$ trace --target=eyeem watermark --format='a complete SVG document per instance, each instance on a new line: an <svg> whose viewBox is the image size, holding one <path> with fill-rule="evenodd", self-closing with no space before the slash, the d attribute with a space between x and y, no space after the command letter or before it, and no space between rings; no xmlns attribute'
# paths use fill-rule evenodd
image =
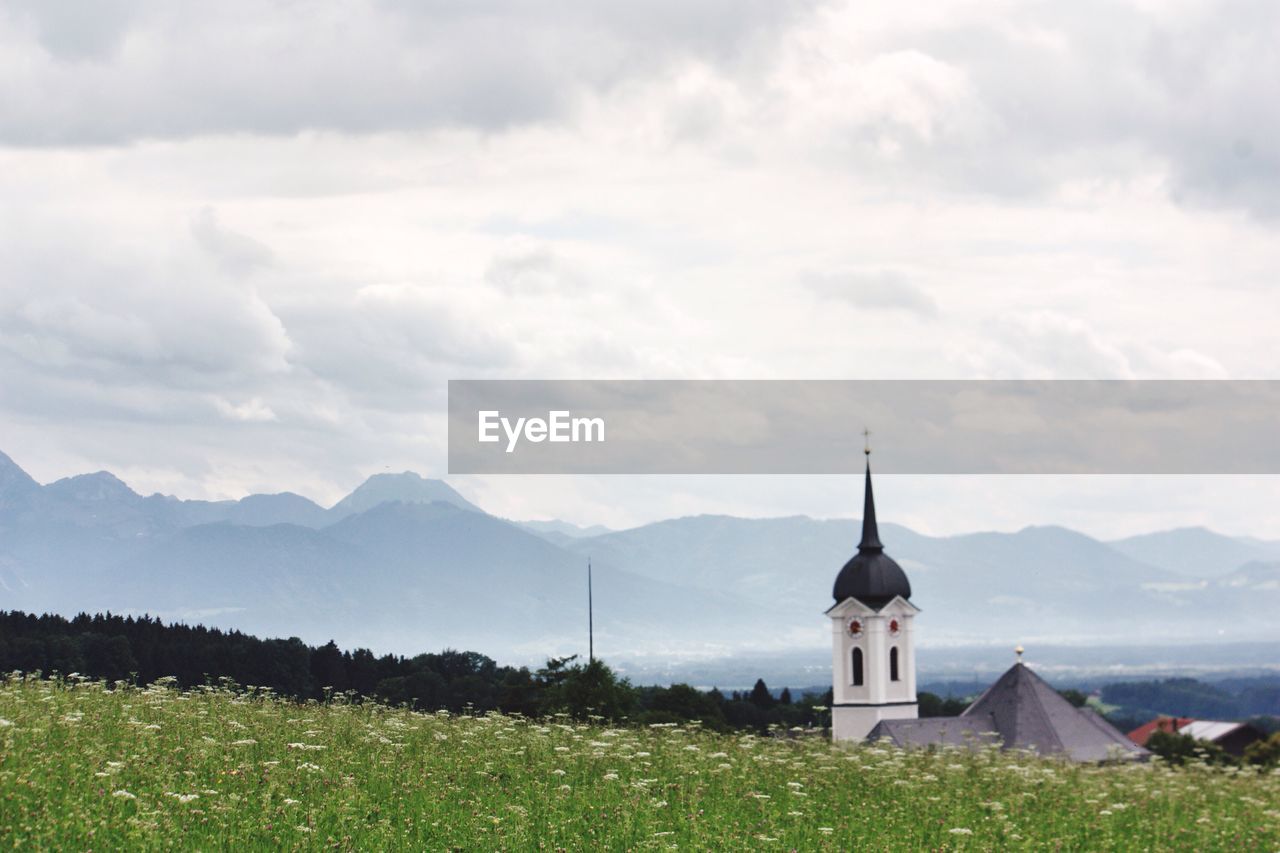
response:
<svg viewBox="0 0 1280 853"><path fill-rule="evenodd" d="M505 453L513 453L521 438L534 443L549 441L555 443L605 442L605 420L599 417L573 417L571 412L566 410L550 411L545 419L538 417L518 417L513 420L502 416L499 410L478 411L478 441L482 443L498 443L505 436L506 444Z"/></svg>
<svg viewBox="0 0 1280 853"><path fill-rule="evenodd" d="M454 474L843 474L863 470L863 429L870 429L876 470L888 474L1280 474L1280 381L1254 380L1012 380L1006 381L712 380L450 380L449 385L449 471Z"/></svg>

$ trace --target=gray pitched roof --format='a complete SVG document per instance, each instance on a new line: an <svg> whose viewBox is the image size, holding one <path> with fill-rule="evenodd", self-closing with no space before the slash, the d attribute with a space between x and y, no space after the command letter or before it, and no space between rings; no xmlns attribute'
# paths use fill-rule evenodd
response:
<svg viewBox="0 0 1280 853"><path fill-rule="evenodd" d="M1075 707L1028 667L1019 662L1009 669L968 708L961 715L961 719L986 720L1001 734L1005 749L1031 749L1043 755L1061 754L1078 761L1098 761L1119 753L1129 757L1145 756L1147 751L1135 744L1091 709Z"/></svg>
<svg viewBox="0 0 1280 853"><path fill-rule="evenodd" d="M868 735L869 740L884 740L901 747L919 747L934 744L941 745L974 746L995 741L1004 748L1033 750L1042 755L1057 755L1079 761L1098 761L1116 756L1136 758L1150 754L1113 727L1092 709L1075 707L1025 665L1019 663L1006 672L958 717L942 717L913 720L883 720Z"/></svg>
<svg viewBox="0 0 1280 853"><path fill-rule="evenodd" d="M999 741L999 736L988 718L965 719L960 717L935 717L920 719L897 719L880 721L867 737L871 740L884 740L902 748L935 745L950 745L961 746L984 745Z"/></svg>

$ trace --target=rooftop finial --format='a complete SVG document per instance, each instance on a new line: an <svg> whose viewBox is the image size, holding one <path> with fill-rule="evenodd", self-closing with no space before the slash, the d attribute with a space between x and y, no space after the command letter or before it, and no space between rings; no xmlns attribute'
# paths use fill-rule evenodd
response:
<svg viewBox="0 0 1280 853"><path fill-rule="evenodd" d="M870 430L864 427L863 433L864 437L864 454L869 457L871 451L869 442Z"/></svg>
<svg viewBox="0 0 1280 853"><path fill-rule="evenodd" d="M1023 646L1019 644L1015 649L1015 653L1017 657L1016 663L1021 664L1022 662L1022 658L1024 651Z"/></svg>

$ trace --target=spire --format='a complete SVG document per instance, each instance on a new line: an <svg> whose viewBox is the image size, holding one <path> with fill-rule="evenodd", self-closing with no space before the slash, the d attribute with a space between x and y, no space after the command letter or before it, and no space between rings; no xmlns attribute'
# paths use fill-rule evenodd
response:
<svg viewBox="0 0 1280 853"><path fill-rule="evenodd" d="M883 545L879 539L874 502L869 461L870 451L869 442L863 450L867 458L865 480L865 488L862 537L858 547L859 552L874 551L883 551ZM869 432L864 429L864 436L869 436Z"/></svg>

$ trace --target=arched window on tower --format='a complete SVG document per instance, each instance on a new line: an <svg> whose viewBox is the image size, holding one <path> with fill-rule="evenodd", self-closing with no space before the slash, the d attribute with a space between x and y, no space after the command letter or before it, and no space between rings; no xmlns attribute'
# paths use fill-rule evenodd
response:
<svg viewBox="0 0 1280 853"><path fill-rule="evenodd" d="M895 646L890 648L889 661L889 670L890 680L895 682L900 680L899 673L899 654L898 647Z"/></svg>
<svg viewBox="0 0 1280 853"><path fill-rule="evenodd" d="M863 661L863 653L861 648L855 647L852 651L851 655L852 673L852 686L862 686L864 682Z"/></svg>

